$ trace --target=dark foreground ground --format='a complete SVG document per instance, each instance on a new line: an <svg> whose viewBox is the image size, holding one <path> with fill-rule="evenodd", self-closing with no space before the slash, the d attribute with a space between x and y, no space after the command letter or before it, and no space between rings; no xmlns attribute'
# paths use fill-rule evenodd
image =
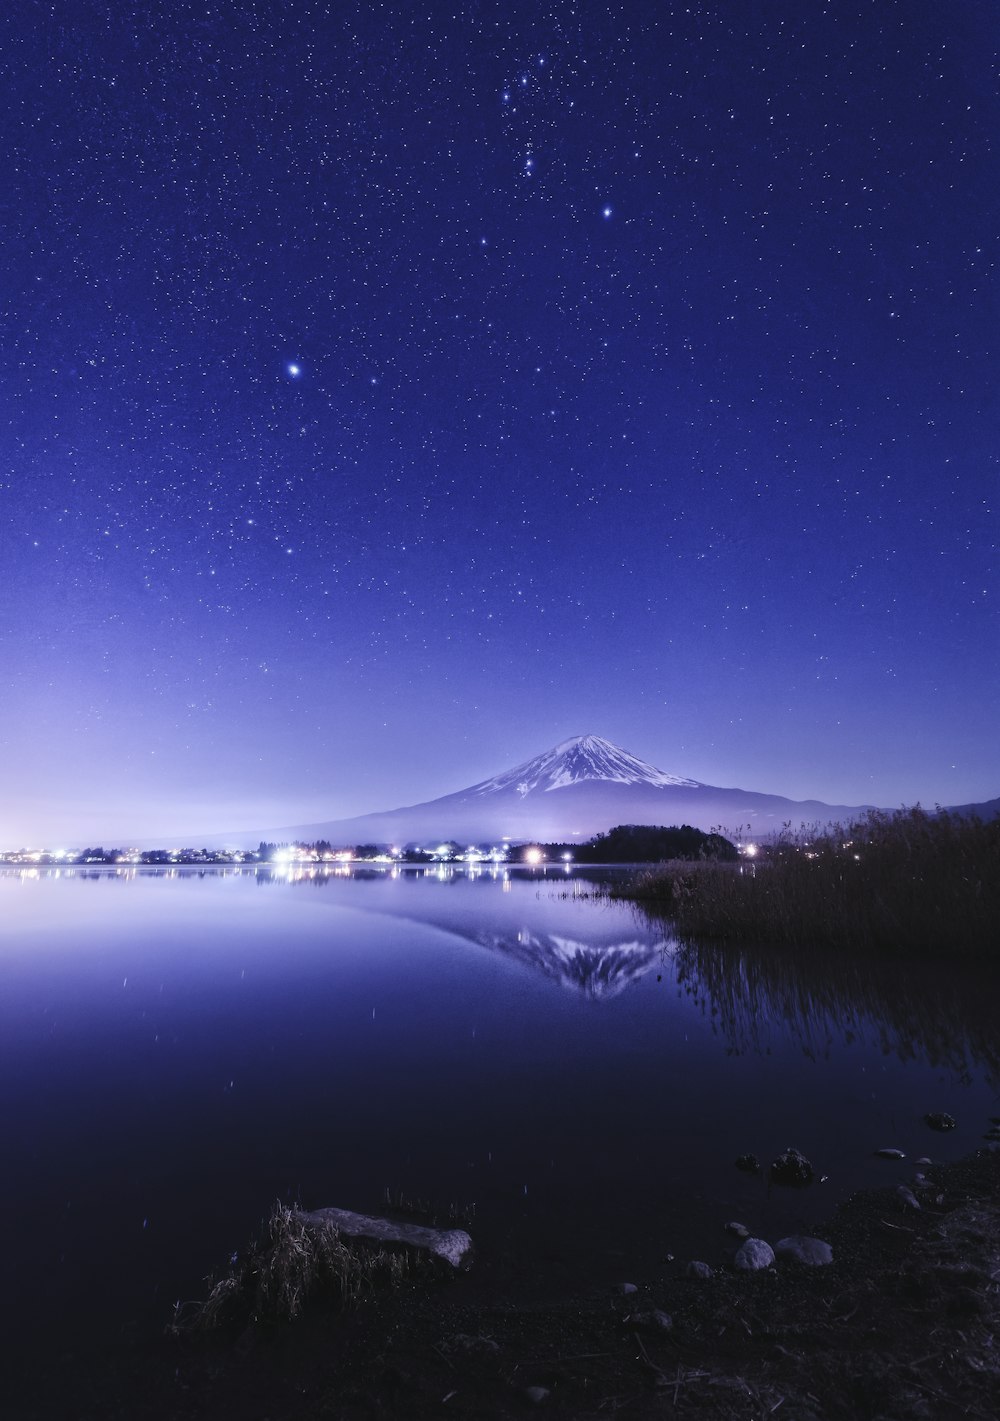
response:
<svg viewBox="0 0 1000 1421"><path fill-rule="evenodd" d="M810 1421L814 1418L993 1418L1000 1414L1000 1152L985 1151L955 1165L928 1168L916 1212L892 1188L853 1197L817 1233L833 1246L834 1264L813 1270L786 1264L760 1274L718 1273L706 1282L686 1278L681 1261L663 1264L662 1279L627 1297L604 1289L552 1297L543 1277L515 1277L500 1261L483 1259L469 1275L444 1279L426 1277L368 1301L350 1315L317 1311L291 1326L209 1338L169 1338L105 1355L64 1353L31 1374L2 1415L21 1421L304 1421L321 1418L368 1421L384 1418L520 1418L534 1414L579 1418L720 1417ZM673 1319L668 1330L641 1315L656 1308Z"/></svg>

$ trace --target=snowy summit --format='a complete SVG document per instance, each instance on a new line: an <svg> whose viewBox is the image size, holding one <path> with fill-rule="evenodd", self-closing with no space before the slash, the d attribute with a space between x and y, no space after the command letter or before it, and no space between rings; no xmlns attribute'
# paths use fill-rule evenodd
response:
<svg viewBox="0 0 1000 1421"><path fill-rule="evenodd" d="M522 798L536 791L550 791L585 781L602 781L634 786L647 785L658 787L676 786L696 788L699 782L661 771L600 736L587 735L574 737L500 775L477 784L467 792L471 795L486 795L513 789Z"/></svg>
<svg viewBox="0 0 1000 1421"><path fill-rule="evenodd" d="M598 735L576 736L507 771L463 789L424 803L342 820L251 832L247 837L277 842L328 840L335 843L436 844L450 840L471 845L527 842L556 843L582 842L617 825L689 825L708 831L717 826L738 826L760 837L787 822L808 824L846 822L864 808L828 805L820 801L793 801L777 795L711 785L663 771Z"/></svg>

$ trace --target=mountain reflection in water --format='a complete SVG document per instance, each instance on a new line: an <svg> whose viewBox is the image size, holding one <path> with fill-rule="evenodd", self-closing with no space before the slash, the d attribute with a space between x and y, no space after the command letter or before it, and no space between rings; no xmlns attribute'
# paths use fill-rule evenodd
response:
<svg viewBox="0 0 1000 1421"><path fill-rule="evenodd" d="M990 1084L1000 1083L1000 1039L995 1008L999 983L996 977L931 963L874 962L835 956L768 949L726 948L687 942L673 949L673 970L679 987L703 1007L736 1054L769 1052L776 1031L794 1040L809 1059L829 1059L840 1047L862 1041L878 1045L885 1056L893 1055L903 1063L920 1061L951 1074L959 1083L969 1083L974 1069L981 1068Z"/></svg>
<svg viewBox="0 0 1000 1421"><path fill-rule="evenodd" d="M593 1000L605 1000L615 997L662 962L664 939L657 942L628 941L615 944L593 945L550 934L540 935L524 927L514 936L483 931L471 939L491 950L503 953L566 987L576 990Z"/></svg>
<svg viewBox="0 0 1000 1421"><path fill-rule="evenodd" d="M532 905L539 919L551 918L552 926L526 924L523 900L500 892L484 892L473 886L481 877L495 881L500 888L510 884L509 872L499 869L477 874L451 870L398 870L389 874L354 869L349 872L306 869L292 880L297 883L336 884L346 878L362 878L384 889L371 903L375 911L429 925L508 958L594 1001L611 1000L654 969L661 968L673 938L642 914L621 903L594 904L588 891L579 892L587 880L575 874L569 891L564 872L538 878L538 896ZM588 900L584 914L572 915L574 901Z"/></svg>

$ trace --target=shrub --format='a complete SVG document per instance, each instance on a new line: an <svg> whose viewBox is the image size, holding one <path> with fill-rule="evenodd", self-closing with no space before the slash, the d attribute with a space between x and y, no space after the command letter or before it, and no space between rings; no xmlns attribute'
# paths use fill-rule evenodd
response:
<svg viewBox="0 0 1000 1421"><path fill-rule="evenodd" d="M175 1304L172 1331L205 1331L233 1322L294 1321L309 1298L322 1295L350 1306L380 1281L398 1286L410 1266L406 1255L360 1245L348 1246L332 1223L308 1221L302 1213L277 1202L267 1225L264 1239L253 1242L244 1257L235 1255L228 1272L220 1278L209 1278L209 1296L202 1301Z"/></svg>

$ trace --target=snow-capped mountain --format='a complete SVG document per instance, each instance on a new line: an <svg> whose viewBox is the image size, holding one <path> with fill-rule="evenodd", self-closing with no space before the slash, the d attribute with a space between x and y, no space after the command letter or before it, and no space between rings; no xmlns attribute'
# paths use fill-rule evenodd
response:
<svg viewBox="0 0 1000 1421"><path fill-rule="evenodd" d="M584 840L620 824L688 825L708 831L715 827L763 836L790 821L795 825L845 821L867 807L831 805L818 801L800 801L734 788L720 788L660 770L601 737L588 735L572 738L527 761L468 788L425 803L344 820L245 831L240 835L219 836L218 842L269 840L275 842L328 840L345 846L366 842L435 844L449 839L470 844L539 840L545 842Z"/></svg>
<svg viewBox="0 0 1000 1421"><path fill-rule="evenodd" d="M663 772L598 736L586 735L571 738L527 762L472 787L467 794L484 796L512 789L522 798L536 791L551 791L588 780L631 785L676 786L697 787L696 781Z"/></svg>

